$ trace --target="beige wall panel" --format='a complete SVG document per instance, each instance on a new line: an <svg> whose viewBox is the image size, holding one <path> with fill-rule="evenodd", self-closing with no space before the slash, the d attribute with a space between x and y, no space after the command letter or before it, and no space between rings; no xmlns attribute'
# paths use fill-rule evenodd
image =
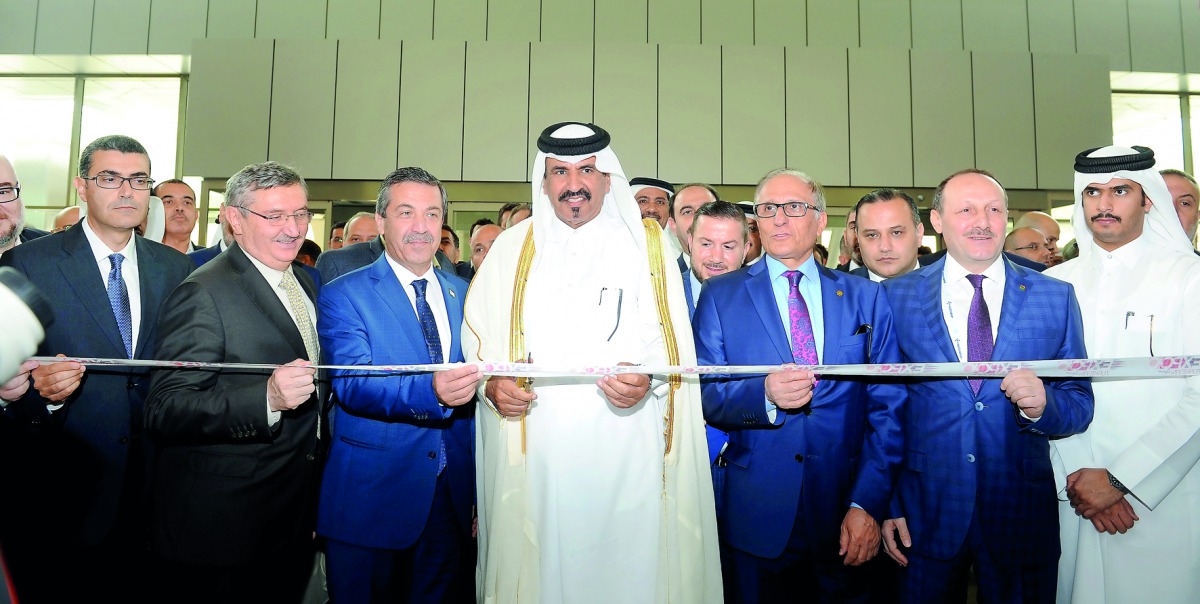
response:
<svg viewBox="0 0 1200 604"><path fill-rule="evenodd" d="M255 37L255 26L257 11L256 2L244 0L208 0L208 11L206 37L210 39L217 38L249 39Z"/></svg>
<svg viewBox="0 0 1200 604"><path fill-rule="evenodd" d="M332 177L336 179L381 179L396 166L396 158L402 53L400 40L340 40L338 44L337 91L335 100Z"/></svg>
<svg viewBox="0 0 1200 604"><path fill-rule="evenodd" d="M531 46L529 101L529 121L526 141L527 157L531 160L537 154L536 139L543 129L552 124L567 121L589 122L593 120L594 83L592 47L565 43L536 43Z"/></svg>
<svg viewBox="0 0 1200 604"><path fill-rule="evenodd" d="M540 42L560 42L574 45L591 44L593 40L593 24L595 12L594 0L572 0L568 2L558 1L544 1L542 4Z"/></svg>
<svg viewBox="0 0 1200 604"><path fill-rule="evenodd" d="M463 181L526 181L529 165L526 157L528 124L529 43L511 42L488 42L484 43L468 43L466 61L466 83L463 142Z"/></svg>
<svg viewBox="0 0 1200 604"><path fill-rule="evenodd" d="M1179 0L1180 6L1183 45L1184 49L1186 71L1193 74L1200 73L1200 8L1194 0Z"/></svg>
<svg viewBox="0 0 1200 604"><path fill-rule="evenodd" d="M334 109L337 63L337 40L276 40L272 84L271 119L268 153L268 159L294 166L306 178L332 178Z"/></svg>
<svg viewBox="0 0 1200 604"><path fill-rule="evenodd" d="M860 22L860 47L865 48L887 48L906 49L911 47L912 32L910 7L908 3L895 0L859 0Z"/></svg>
<svg viewBox="0 0 1200 604"><path fill-rule="evenodd" d="M1004 186L1010 189L1032 189L1037 187L1037 149L1035 140L1032 59L1029 53L997 53L975 52L972 54L975 145L976 166L991 171Z"/></svg>
<svg viewBox="0 0 1200 604"><path fill-rule="evenodd" d="M270 40L197 40L193 46L187 108L184 153L184 173L201 177L226 178L248 164L265 161L268 154L268 133L271 109L271 84L274 41ZM230 90L237 90L237 103L230 103Z"/></svg>
<svg viewBox="0 0 1200 604"><path fill-rule="evenodd" d="M716 46L661 45L659 49L659 89L664 92L659 99L659 154L658 169L660 178L672 182L704 182L716 184L722 182L721 161L721 89L718 85L721 81L721 48ZM693 90L686 102L678 102L670 93L683 90ZM708 83L702 87L696 83Z"/></svg>
<svg viewBox="0 0 1200 604"><path fill-rule="evenodd" d="M708 0L701 3L702 44L737 45L754 45L754 0Z"/></svg>
<svg viewBox="0 0 1200 604"><path fill-rule="evenodd" d="M849 49L850 168L851 185L867 187L904 187L913 185L912 126L909 51L863 49ZM892 94L879 94L880 90L890 91Z"/></svg>
<svg viewBox="0 0 1200 604"><path fill-rule="evenodd" d="M381 0L380 17L381 24L380 39L412 41L432 40L434 24L434 0Z"/></svg>
<svg viewBox="0 0 1200 604"><path fill-rule="evenodd" d="M540 32L540 20L541 0L505 0L503 4L489 5L487 29L487 40L492 41L502 41L527 43L539 40Z"/></svg>
<svg viewBox="0 0 1200 604"><path fill-rule="evenodd" d="M0 36L0 54L32 54L34 50L34 41L37 25L38 2L5 2L0 5L0 22L5 24L5 35Z"/></svg>
<svg viewBox="0 0 1200 604"><path fill-rule="evenodd" d="M37 28L35 42L35 52L39 54L70 54L85 55L90 54L92 39L94 0L40 0L37 4Z"/></svg>
<svg viewBox="0 0 1200 604"><path fill-rule="evenodd" d="M634 44L597 44L595 62L594 122L610 132L615 149L628 177L643 176L658 177L658 110L660 94L665 96L668 103L688 103L683 91L660 91L658 79L658 45Z"/></svg>
<svg viewBox="0 0 1200 604"><path fill-rule="evenodd" d="M326 37L330 39L379 39L381 0L328 0L328 17Z"/></svg>
<svg viewBox="0 0 1200 604"><path fill-rule="evenodd" d="M1071 189L1073 185L1073 160L1076 154L1084 149L1112 144L1112 127L1109 67L1108 57L1100 55L1077 55L1033 54L1034 96L1039 189Z"/></svg>
<svg viewBox="0 0 1200 604"><path fill-rule="evenodd" d="M326 35L327 0L258 0L255 37L260 38L295 39L324 39Z"/></svg>
<svg viewBox="0 0 1200 604"><path fill-rule="evenodd" d="M755 45L802 46L807 45L807 0L755 0L754 4L755 16L754 20L755 34Z"/></svg>
<svg viewBox="0 0 1200 604"><path fill-rule="evenodd" d="M969 50L1025 52L1029 50L1029 27L1026 12L1026 0L963 0L962 5L965 48Z"/></svg>
<svg viewBox="0 0 1200 604"><path fill-rule="evenodd" d="M1074 11L1076 38L1076 52L1083 54L1101 54L1110 56L1110 71L1131 71L1129 30L1128 25L1128 9L1126 0L1074 0Z"/></svg>
<svg viewBox="0 0 1200 604"><path fill-rule="evenodd" d="M191 54L192 40L206 38L208 15L208 0L154 0L151 7L148 54Z"/></svg>
<svg viewBox="0 0 1200 604"><path fill-rule="evenodd" d="M148 46L148 37L151 15L151 7L150 0L95 0L91 54L146 54Z"/></svg>
<svg viewBox="0 0 1200 604"><path fill-rule="evenodd" d="M436 0L434 4L434 39L447 42L456 41L482 41L486 38L487 20L489 9L487 0ZM502 10L502 4L495 9Z"/></svg>
<svg viewBox="0 0 1200 604"><path fill-rule="evenodd" d="M462 179L462 150L465 61L465 43L437 41L406 42L404 46L399 124L398 166L421 166L439 178L453 181Z"/></svg>
<svg viewBox="0 0 1200 604"><path fill-rule="evenodd" d="M697 0L652 0L648 2L649 36L649 43L672 44L699 44L701 28L701 3Z"/></svg>
<svg viewBox="0 0 1200 604"><path fill-rule="evenodd" d="M804 171L824 184L834 186L848 186L850 182L849 110L847 50L790 46L786 50L786 162L789 167ZM822 84L813 86L814 81Z"/></svg>
<svg viewBox="0 0 1200 604"><path fill-rule="evenodd" d="M723 112L722 165L723 184L754 184L769 170L784 166L786 162L786 143L784 48L774 46L746 47L731 46L723 49L722 108Z"/></svg>
<svg viewBox="0 0 1200 604"><path fill-rule="evenodd" d="M912 49L963 50L963 36L961 0L911 0Z"/></svg>
<svg viewBox="0 0 1200 604"><path fill-rule="evenodd" d="M859 46L859 14L857 2L845 0L807 0L807 12L808 46L815 46L855 48Z"/></svg>
<svg viewBox="0 0 1200 604"><path fill-rule="evenodd" d="M647 15L650 0L601 0L595 3L595 38L597 43L646 43L648 38Z"/></svg>
<svg viewBox="0 0 1200 604"><path fill-rule="evenodd" d="M1177 0L1136 0L1136 6L1132 1L1128 13L1132 71L1152 72L1183 73L1184 61L1180 6ZM1194 12L1200 12L1200 4L1194 1L1188 9Z"/></svg>
<svg viewBox="0 0 1200 604"><path fill-rule="evenodd" d="M971 53L963 51L912 50L911 54L913 165L913 185L917 187L935 187L943 178L960 169L976 166L971 78Z"/></svg>
<svg viewBox="0 0 1200 604"><path fill-rule="evenodd" d="M1075 53L1074 0L1036 0L1027 3L1029 38L1029 51L1034 52Z"/></svg>

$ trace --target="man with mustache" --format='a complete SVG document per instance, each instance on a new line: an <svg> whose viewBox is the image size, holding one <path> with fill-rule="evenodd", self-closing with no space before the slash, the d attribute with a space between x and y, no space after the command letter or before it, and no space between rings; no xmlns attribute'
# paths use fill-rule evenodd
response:
<svg viewBox="0 0 1200 604"><path fill-rule="evenodd" d="M312 532L321 454L321 401L328 399L312 365L319 363L314 282L295 260L313 215L308 209L307 186L295 169L273 162L248 165L228 179L221 219L229 223L235 244L199 268L167 297L159 324L162 335L161 359L277 365L273 370L231 371L166 369L156 371L147 400L145 427L158 449L153 478L152 549L159 561L156 601L187 602L298 601L311 574L314 552Z"/></svg>
<svg viewBox="0 0 1200 604"><path fill-rule="evenodd" d="M850 272L855 275L869 278L873 281L878 282L910 272L918 267L917 252L924 230L915 201L906 193L893 189L877 189L861 198L855 208L858 246L864 266Z"/></svg>
<svg viewBox="0 0 1200 604"><path fill-rule="evenodd" d="M1095 419L1085 433L1054 441L1055 469L1060 491L1059 515L1063 553L1059 563L1058 602L1149 602L1180 603L1200 601L1200 564L1193 546L1200 541L1196 502L1200 495L1200 377L1159 377L1152 379L1092 378L1096 401ZM1172 206L1171 193L1155 167L1154 152L1144 147L1109 146L1081 152L1075 159L1075 207L1072 221L1079 250L1079 258L1048 270L1048 274L1073 284L1081 299L1088 354L1097 358L1190 355L1200 353L1200 326L1193 305L1200 292L1200 264Z"/></svg>
<svg viewBox="0 0 1200 604"><path fill-rule="evenodd" d="M432 373L373 375L351 371L333 371L331 378L337 403L331 414L332 443L322 482L317 532L325 538L330 595L335 602L407 601L414 602L449 602L451 592L471 593L460 584L473 582L472 568L463 572L462 560L470 558L474 473L471 426L474 396L481 374L474 365ZM419 364L463 362L460 333L467 282L434 267L433 260L447 207L446 191L434 176L418 167L397 168L380 184L375 219L385 242L386 252L366 268L350 273L321 289L318 323L324 362L335 365Z"/></svg>
<svg viewBox="0 0 1200 604"><path fill-rule="evenodd" d="M882 529L886 553L902 567L900 602L965 602L968 570L974 568L981 602L1054 602L1056 562L1059 554L1055 486L1050 465L1050 438L1081 433L1092 419L1094 398L1087 379L1043 379L1025 368L998 379L934 378L908 381L908 406L904 417L905 455L888 519ZM1079 309L1072 287L1015 264L1001 255L1008 214L1007 193L988 172L970 168L949 176L935 189L930 219L934 228L944 236L948 251L940 261L882 283L896 315L907 319L896 323L901 354L905 363L1078 359L1086 355Z"/></svg>
<svg viewBox="0 0 1200 604"><path fill-rule="evenodd" d="M1061 234L1061 230L1057 221L1047 213L1039 211L1032 211L1024 213L1016 222L1013 228L1023 228L1027 227L1034 228L1043 233L1046 238L1046 243L1050 250L1049 262L1042 263L1046 266L1055 266L1063 261L1058 242Z"/></svg>
<svg viewBox="0 0 1200 604"><path fill-rule="evenodd" d="M149 562L145 539L148 527L148 467L153 451L144 437L143 413L150 380L146 369L134 367L86 367L74 362L43 364L32 371L32 386L19 400L2 403L4 413L28 429L35 449L20 462L41 470L26 474L37 478L30 484L5 483L7 490L38 502L49 520L19 528L32 532L29 543L14 541L3 544L19 594L31 601L86 601L101 592L129 602L144 600ZM144 360L166 358L161 351L158 321L166 297L194 268L187 256L133 234L146 215L152 186L150 157L138 140L116 134L94 140L82 150L74 189L88 210L86 218L68 230L19 245L0 256L0 264L18 269L50 300L55 317L37 354ZM31 524L31 518L4 515L0 522ZM62 568L73 569L66 580Z"/></svg>
<svg viewBox="0 0 1200 604"><path fill-rule="evenodd" d="M0 155L0 257L6 251L27 241L46 235L45 231L25 226L23 201L20 195L21 191L19 182L12 164L5 156Z"/></svg>
<svg viewBox="0 0 1200 604"><path fill-rule="evenodd" d="M635 177L629 181L631 191L637 202L643 219L649 218L659 223L661 228L666 229L670 216L671 201L675 194L675 189L670 183L655 178L645 177Z"/></svg>
<svg viewBox="0 0 1200 604"><path fill-rule="evenodd" d="M183 253L190 253L196 251L190 239L198 217L195 194L191 187L180 179L171 179L158 184L153 191L153 195L161 199L165 216L165 231L162 243Z"/></svg>
<svg viewBox="0 0 1200 604"><path fill-rule="evenodd" d="M1040 264L1047 265L1051 263L1053 254L1046 235L1036 228L1030 227L1021 227L1015 229L1006 236L1004 246L1006 253L1018 255L1026 259Z"/></svg>
<svg viewBox="0 0 1200 604"><path fill-rule="evenodd" d="M533 384L495 375L484 381L477 413L477 467L479 490L479 600L491 602L720 602L721 582L712 493L696 380L625 373L602 376L537 377ZM643 219L605 131L596 125L570 122L551 125L541 133L532 172L533 217L501 233L475 276L466 306L463 346L468 361L531 361L535 364L589 366L688 364L695 363L682 280L659 223Z"/></svg>

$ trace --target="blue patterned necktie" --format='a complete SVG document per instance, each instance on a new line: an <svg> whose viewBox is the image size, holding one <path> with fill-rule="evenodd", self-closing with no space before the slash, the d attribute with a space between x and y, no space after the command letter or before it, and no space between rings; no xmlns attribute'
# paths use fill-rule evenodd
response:
<svg viewBox="0 0 1200 604"><path fill-rule="evenodd" d="M121 266L124 259L123 255L118 252L108 256L111 266L107 281L107 291L110 303L125 349L127 358L133 359L132 326L131 309L129 295L124 281L122 277Z"/></svg>
<svg viewBox="0 0 1200 604"><path fill-rule="evenodd" d="M972 274L966 276L974 288L974 292L968 316L967 336L968 342L968 362L975 362L990 361L993 348L993 342L990 313L983 295L982 286L984 275ZM976 394L980 391L983 379L970 379L969 383Z"/></svg>
<svg viewBox="0 0 1200 604"><path fill-rule="evenodd" d="M442 346L434 316L426 298L426 290L428 283L425 279L418 279L411 282L416 294L415 308L424 338L431 363L438 364L443 362ZM444 470L446 465L446 455L444 438L440 443L438 455L438 475Z"/></svg>

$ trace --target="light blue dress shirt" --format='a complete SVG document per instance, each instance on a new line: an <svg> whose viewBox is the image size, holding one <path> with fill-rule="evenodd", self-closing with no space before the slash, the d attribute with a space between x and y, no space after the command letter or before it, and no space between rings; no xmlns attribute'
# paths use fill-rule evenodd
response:
<svg viewBox="0 0 1200 604"><path fill-rule="evenodd" d="M824 333L823 328L823 307L819 271L814 258L811 256L797 269L804 275L799 284L799 289L809 311L817 353L818 363L823 356ZM787 277L782 274L789 269L773 257L765 256L765 261L784 332L791 345L791 328L788 309L789 283Z"/></svg>

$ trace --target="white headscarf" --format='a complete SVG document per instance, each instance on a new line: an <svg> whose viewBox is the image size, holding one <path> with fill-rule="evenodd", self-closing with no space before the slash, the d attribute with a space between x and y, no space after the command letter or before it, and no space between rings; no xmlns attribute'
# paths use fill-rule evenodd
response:
<svg viewBox="0 0 1200 604"><path fill-rule="evenodd" d="M1090 231L1090 223L1083 204L1082 195L1085 188L1092 184L1104 184L1116 178L1128 180L1138 183L1148 198L1153 202L1145 218L1141 239L1146 243L1169 253L1192 255L1193 249L1173 209L1172 197L1162 177L1152 164L1141 170L1123 169L1106 173L1083 173L1076 170L1074 182L1075 207L1072 219L1081 260L1100 253ZM1096 149L1079 155L1088 158L1139 156L1144 152L1132 148L1114 145Z"/></svg>
<svg viewBox="0 0 1200 604"><path fill-rule="evenodd" d="M639 250L646 253L645 233L640 211L619 161L610 145L593 154L567 156L539 151L534 161L531 176L533 213L532 218L535 247L542 249L553 221L559 220L554 210L553 204L543 190L546 162L548 157L572 164L578 163L590 157L596 157L596 168L610 177L609 191L602 201L601 215L617 219L628 228ZM571 123L562 126L550 134L554 138L574 139L593 136L597 133L585 124Z"/></svg>

